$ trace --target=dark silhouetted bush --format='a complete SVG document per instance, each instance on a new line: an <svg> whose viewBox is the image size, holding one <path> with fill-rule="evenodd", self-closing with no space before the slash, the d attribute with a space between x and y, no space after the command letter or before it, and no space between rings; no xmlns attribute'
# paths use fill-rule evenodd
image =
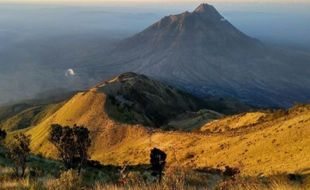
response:
<svg viewBox="0 0 310 190"><path fill-rule="evenodd" d="M80 173L81 168L84 166L88 159L88 150L91 144L89 132L87 128L80 126L69 127L67 126L63 127L57 124L52 124L49 139L50 142L55 145L58 150L60 158L62 159L67 169L71 169L74 168L78 169L78 173Z"/></svg>
<svg viewBox="0 0 310 190"><path fill-rule="evenodd" d="M25 135L26 134L19 134L15 135L13 140L10 143L8 147L7 157L13 162L14 166L14 172L16 177L24 177L25 172L27 159L29 155L30 151L29 144L30 146L30 137Z"/></svg>
<svg viewBox="0 0 310 190"><path fill-rule="evenodd" d="M99 161L93 160L87 160L86 164L89 168L90 167L98 169L103 169L104 167Z"/></svg>
<svg viewBox="0 0 310 190"><path fill-rule="evenodd" d="M1 142L2 141L6 138L7 134L5 130L0 129L0 144Z"/></svg>
<svg viewBox="0 0 310 190"><path fill-rule="evenodd" d="M225 166L225 171L224 169L223 175L227 177L232 177L233 178L240 173L240 170L237 168L233 168L229 166Z"/></svg>
<svg viewBox="0 0 310 190"><path fill-rule="evenodd" d="M298 182L302 183L303 179L303 177L299 174L288 174L288 179L291 181Z"/></svg>
<svg viewBox="0 0 310 190"><path fill-rule="evenodd" d="M166 153L159 149L155 148L154 147L151 151L150 156L150 162L152 166L151 168L153 177L154 176L158 176L159 181L161 181L161 180L166 163L166 157L167 157Z"/></svg>

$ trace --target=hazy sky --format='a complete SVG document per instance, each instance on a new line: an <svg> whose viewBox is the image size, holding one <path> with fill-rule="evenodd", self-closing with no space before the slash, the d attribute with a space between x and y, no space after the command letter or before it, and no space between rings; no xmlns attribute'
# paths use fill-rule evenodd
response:
<svg viewBox="0 0 310 190"><path fill-rule="evenodd" d="M103 49L108 48L113 40L127 37L141 31L166 15L176 14L186 11L192 11L201 3L210 3L228 20L239 29L249 35L268 43L283 44L295 47L305 47L310 49L310 38L309 34L310 28L310 0L190 0L70 0L0 0L0 102L14 101L21 98L31 98L37 93L52 88L59 87L56 79L63 77L68 68L75 68L75 65L83 65L85 60L89 62L95 62L101 58Z"/></svg>
<svg viewBox="0 0 310 190"><path fill-rule="evenodd" d="M206 1L200 0L168 0L170 1L164 0L0 0L0 2L11 3L35 3L33 2L40 3L70 3L68 4L75 3L89 4L96 3L110 3L114 4L121 3L176 3L174 2L183 3L199 3L206 2L213 3L226 2L233 3L231 2L236 2L241 3L239 2L246 3L307 3L310 1L308 0L204 0Z"/></svg>

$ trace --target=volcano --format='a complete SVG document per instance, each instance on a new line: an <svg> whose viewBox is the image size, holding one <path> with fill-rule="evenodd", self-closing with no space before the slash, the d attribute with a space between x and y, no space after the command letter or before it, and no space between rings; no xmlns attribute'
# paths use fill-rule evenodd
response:
<svg viewBox="0 0 310 190"><path fill-rule="evenodd" d="M114 74L130 71L148 75L199 96L216 96L237 98L247 103L258 106L289 106L294 102L304 102L310 99L310 85L306 86L301 84L310 84L310 80L307 76L307 63L309 59L300 61L297 55L292 56L266 46L258 40L250 37L237 29L212 6L208 4L201 4L192 12L186 12L176 15L166 16L143 31L129 38L122 41L106 55L106 59L99 70L104 70Z"/></svg>

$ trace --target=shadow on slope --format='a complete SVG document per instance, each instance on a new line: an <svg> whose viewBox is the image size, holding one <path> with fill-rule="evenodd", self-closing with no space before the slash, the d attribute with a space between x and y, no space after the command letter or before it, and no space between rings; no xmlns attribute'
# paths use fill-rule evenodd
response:
<svg viewBox="0 0 310 190"><path fill-rule="evenodd" d="M157 128L167 123L172 119L181 114L188 112L194 112L198 111L206 106L205 102L193 96L178 90L172 87L151 79L143 75L139 75L134 73L125 73L111 80L97 86L99 92L104 92L107 96L104 110L110 117L119 122L131 124L142 124L146 126L157 127Z"/></svg>

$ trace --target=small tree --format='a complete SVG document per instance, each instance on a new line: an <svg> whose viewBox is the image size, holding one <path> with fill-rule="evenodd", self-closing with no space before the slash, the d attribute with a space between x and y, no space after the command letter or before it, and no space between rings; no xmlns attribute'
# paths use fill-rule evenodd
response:
<svg viewBox="0 0 310 190"><path fill-rule="evenodd" d="M29 144L30 146L30 137L25 135L21 133L14 136L14 140L9 144L7 153L8 157L14 164L14 172L17 177L24 177L26 166L27 159L29 155L30 151Z"/></svg>
<svg viewBox="0 0 310 190"><path fill-rule="evenodd" d="M80 127L75 125L73 129L73 131L75 139L76 157L77 165L78 169L78 173L80 173L80 171L83 166L87 161L89 157L88 154L88 150L91 144L90 136L89 131L88 129L84 127Z"/></svg>
<svg viewBox="0 0 310 190"><path fill-rule="evenodd" d="M166 153L159 149L155 148L154 147L151 151L150 156L150 162L152 166L151 168L152 170L152 175L154 176L158 176L159 181L161 181L163 174L164 169L166 164L166 157L167 157Z"/></svg>
<svg viewBox="0 0 310 190"><path fill-rule="evenodd" d="M2 150L1 147L2 143L5 139L7 135L6 131L1 129L0 130L0 154L1 152L0 156L2 154Z"/></svg>
<svg viewBox="0 0 310 190"><path fill-rule="evenodd" d="M6 138L7 134L5 130L0 129L0 146L2 142L5 138Z"/></svg>
<svg viewBox="0 0 310 190"><path fill-rule="evenodd" d="M84 127L75 125L72 128L67 126L63 127L57 124L52 124L51 128L49 140L57 149L59 153L59 156L63 161L67 169L77 168L79 173L81 169L88 159L88 150L91 144L90 135L88 129Z"/></svg>

